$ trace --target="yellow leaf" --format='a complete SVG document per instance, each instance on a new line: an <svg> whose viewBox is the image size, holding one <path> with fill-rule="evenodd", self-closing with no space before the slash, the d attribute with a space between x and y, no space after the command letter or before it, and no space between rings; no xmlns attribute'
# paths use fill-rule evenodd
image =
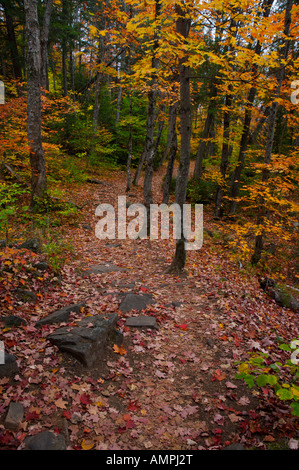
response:
<svg viewBox="0 0 299 470"><path fill-rule="evenodd" d="M244 372L247 373L249 368L249 367L247 363L244 363L240 364L238 368L239 372L240 373Z"/></svg>
<svg viewBox="0 0 299 470"><path fill-rule="evenodd" d="M85 450L89 450L93 448L94 447L94 443L90 441L84 439L81 444L82 449Z"/></svg>

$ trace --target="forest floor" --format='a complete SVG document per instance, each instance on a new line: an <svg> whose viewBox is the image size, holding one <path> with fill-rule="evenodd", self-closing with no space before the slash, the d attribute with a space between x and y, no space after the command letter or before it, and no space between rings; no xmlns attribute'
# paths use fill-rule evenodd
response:
<svg viewBox="0 0 299 470"><path fill-rule="evenodd" d="M12 379L0 378L1 397L0 402L0 449L23 449L25 438L47 429L64 434L68 449L125 450L221 450L232 443L240 443L247 449L286 449L298 446L299 432L298 419L291 415L287 404L277 400L269 388L251 388L235 377L240 362L248 361L250 352L267 352L272 362L281 358L278 340L290 341L298 337L298 313L278 306L261 290L257 279L244 270L223 251L217 240L205 234L203 248L188 252L185 272L181 275L165 274L165 268L171 263L175 246L173 240L101 240L95 237L94 228L96 223L95 210L98 204L106 202L117 207L117 196L125 194L125 173L116 172L99 175L104 184L64 185L63 190L68 199L82 206L79 222L59 227L64 239L74 245L76 251L62 269L60 281L47 272L37 279L33 279L27 267L33 262L43 260L45 256L7 248L1 250L5 264L13 263L16 269L5 283L7 302L2 304L2 313L16 315L25 319L26 325L1 331L8 352L18 357L19 373ZM62 307L84 300L88 305L80 315L119 312L118 327L124 334L123 349L119 355L109 344L106 361L90 371L76 360L62 353L47 341L47 336L54 326L34 327L37 320ZM126 317L133 314L120 312L117 298L107 293L133 291L150 293L156 301L142 313L156 317L158 330L133 330L124 325ZM24 419L16 431L7 430L3 424L10 401L21 401L25 410ZM20 286L20 279L23 287L35 291L38 300L34 303L23 302L14 297L12 287ZM110 263L126 270L100 274L84 275L85 268L104 263ZM127 199L132 202L143 201L141 184L127 193ZM160 202L162 173L156 172L153 183L156 202ZM213 218L208 209L204 211L204 228L214 230Z"/></svg>

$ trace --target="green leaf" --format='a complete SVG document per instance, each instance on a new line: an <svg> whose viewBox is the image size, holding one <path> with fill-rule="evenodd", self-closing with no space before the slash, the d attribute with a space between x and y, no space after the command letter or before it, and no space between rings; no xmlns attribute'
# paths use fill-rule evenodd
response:
<svg viewBox="0 0 299 470"><path fill-rule="evenodd" d="M276 393L280 400L291 400L293 397L293 395L291 391L285 388L279 388Z"/></svg>
<svg viewBox="0 0 299 470"><path fill-rule="evenodd" d="M259 387L261 387L265 386L268 382L268 376L264 374L259 375L256 379L256 382Z"/></svg>
<svg viewBox="0 0 299 470"><path fill-rule="evenodd" d="M292 414L298 417L299 417L299 403L297 402L292 402L291 405L292 410Z"/></svg>

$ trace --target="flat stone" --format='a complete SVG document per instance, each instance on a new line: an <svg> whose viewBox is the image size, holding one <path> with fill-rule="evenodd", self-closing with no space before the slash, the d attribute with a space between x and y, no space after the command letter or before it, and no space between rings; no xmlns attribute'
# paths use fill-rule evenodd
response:
<svg viewBox="0 0 299 470"><path fill-rule="evenodd" d="M81 302L79 303L73 304L62 308L52 313L41 319L36 322L36 326L38 326L46 324L59 323L63 322L68 321L71 312L78 313L82 310L80 309L86 306L85 302Z"/></svg>
<svg viewBox="0 0 299 470"><path fill-rule="evenodd" d="M24 440L26 450L66 450L66 445L65 438L63 435L55 433L51 431L43 431L34 436L28 437Z"/></svg>
<svg viewBox="0 0 299 470"><path fill-rule="evenodd" d="M17 363L16 357L6 352L4 352L4 364L0 364L0 376L1 378L6 377L10 377L18 373L19 369Z"/></svg>
<svg viewBox="0 0 299 470"><path fill-rule="evenodd" d="M8 412L6 417L5 420L4 425L7 429L12 430L17 430L24 416L24 408L22 404L18 402L11 402L9 406Z"/></svg>
<svg viewBox="0 0 299 470"><path fill-rule="evenodd" d="M158 326L155 317L151 316L140 316L136 317L133 317L127 318L125 325L126 326L130 327L143 328L149 328L158 329Z"/></svg>
<svg viewBox="0 0 299 470"><path fill-rule="evenodd" d="M117 313L106 316L98 315L91 317L86 317L79 322L78 321L78 326L70 328L66 327L60 328L52 333L47 337L51 343L55 345L63 352L69 353L87 367L92 367L99 361L103 359L107 343L109 340L116 342L121 340L120 336L115 328L118 317Z"/></svg>
<svg viewBox="0 0 299 470"><path fill-rule="evenodd" d="M99 274L113 272L121 271L125 271L125 269L119 267L108 263L109 264L103 264L95 265L90 268L86 270L85 270L83 274L89 275L90 274Z"/></svg>
<svg viewBox="0 0 299 470"><path fill-rule="evenodd" d="M123 300L120 305L119 308L122 312L127 312L132 310L136 310L141 311L147 308L147 306L152 304L155 302L150 294L138 294L128 293Z"/></svg>

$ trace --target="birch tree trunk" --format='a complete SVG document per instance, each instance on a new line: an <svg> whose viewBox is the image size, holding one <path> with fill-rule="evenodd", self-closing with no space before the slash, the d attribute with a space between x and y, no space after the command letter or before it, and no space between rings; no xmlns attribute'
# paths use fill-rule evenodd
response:
<svg viewBox="0 0 299 470"><path fill-rule="evenodd" d="M31 205L33 209L46 198L47 185L45 159L42 145L41 126L41 63L39 27L37 11L37 0L24 0L24 6L26 22L27 50L27 90L28 94L27 101L27 129L30 151L31 175L31 194L32 198Z"/></svg>

